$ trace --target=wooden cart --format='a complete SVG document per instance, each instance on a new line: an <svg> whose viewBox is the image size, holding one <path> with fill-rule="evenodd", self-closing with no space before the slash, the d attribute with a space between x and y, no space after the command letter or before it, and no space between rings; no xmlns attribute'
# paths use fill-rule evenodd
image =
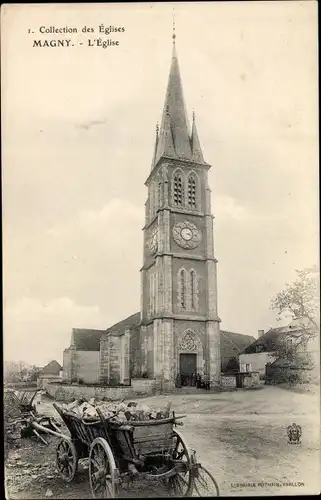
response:
<svg viewBox="0 0 321 500"><path fill-rule="evenodd" d="M53 405L62 418L70 433L70 438L63 437L58 443L56 453L56 461L58 472L63 479L68 482L72 481L76 474L79 459L89 457L89 481L93 498L116 498L120 488L126 481L145 480L160 481L167 487L169 496L190 496L193 491L199 496L219 496L217 484L213 477L197 462L195 452L189 449L182 434L173 427L181 424L173 412L172 418L150 421L131 421L123 425L117 424L104 417L98 408L97 411L99 418L94 422L87 422L71 412L65 411L54 403ZM204 488L210 492L204 495Z"/></svg>

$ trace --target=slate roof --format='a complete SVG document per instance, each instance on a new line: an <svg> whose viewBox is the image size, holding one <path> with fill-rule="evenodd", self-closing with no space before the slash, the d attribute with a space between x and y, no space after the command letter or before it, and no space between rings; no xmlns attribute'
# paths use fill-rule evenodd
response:
<svg viewBox="0 0 321 500"><path fill-rule="evenodd" d="M107 329L105 333L108 334L112 334L113 336L122 335L124 332L126 327L137 327L140 323L141 316L140 312L137 312L115 324Z"/></svg>
<svg viewBox="0 0 321 500"><path fill-rule="evenodd" d="M52 375L59 375L59 373L62 369L61 365L55 360L53 360L45 366L41 371L41 375L49 374Z"/></svg>
<svg viewBox="0 0 321 500"><path fill-rule="evenodd" d="M245 347L240 354L247 354L259 352L272 352L275 348L276 341L278 337L281 333L285 333L288 332L288 326L281 326L283 327L272 328L263 335L257 339L250 345Z"/></svg>
<svg viewBox="0 0 321 500"><path fill-rule="evenodd" d="M254 336L245 335L237 333L221 330L220 333L220 341L221 363L223 367L231 358L238 356L243 349L252 344L255 340Z"/></svg>
<svg viewBox="0 0 321 500"><path fill-rule="evenodd" d="M72 340L71 344L75 346L76 350L89 351L100 351L100 346L99 344L101 336L105 333L105 330L89 329L84 329L74 328L72 331Z"/></svg>

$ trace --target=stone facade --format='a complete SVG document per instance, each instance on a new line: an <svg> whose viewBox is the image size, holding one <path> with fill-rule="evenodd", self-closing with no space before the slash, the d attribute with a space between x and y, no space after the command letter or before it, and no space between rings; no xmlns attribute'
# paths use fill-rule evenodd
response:
<svg viewBox="0 0 321 500"><path fill-rule="evenodd" d="M148 375L160 380L166 385L173 384L180 373L180 364L181 354L194 354L196 358L196 371L210 379L212 387L219 384L221 368L220 357L220 338L219 319L217 309L217 291L216 260L214 256L213 217L211 211L211 194L208 182L208 171L211 166L204 161L200 147L194 118L191 137L186 124L183 94L176 53L174 48L162 122L156 137L155 153L151 172L145 183L148 189L148 196L145 206L144 246L143 265L141 272L142 294L142 325L141 336L145 337L146 331L151 338L148 342L147 369ZM181 341L188 334L191 350L181 350Z"/></svg>
<svg viewBox="0 0 321 500"><path fill-rule="evenodd" d="M117 335L106 334L102 336L100 343L100 358L99 362L100 370L100 375L99 379L100 383L107 385L114 385L121 384L128 385L130 382L130 329L127 329L124 334L116 336Z"/></svg>

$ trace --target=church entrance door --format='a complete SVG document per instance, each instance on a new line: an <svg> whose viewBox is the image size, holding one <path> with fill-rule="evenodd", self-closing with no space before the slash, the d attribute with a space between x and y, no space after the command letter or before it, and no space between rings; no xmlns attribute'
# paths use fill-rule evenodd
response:
<svg viewBox="0 0 321 500"><path fill-rule="evenodd" d="M180 367L181 385L187 386L194 385L195 381L193 380L197 373L197 355L192 353L181 353L180 356Z"/></svg>

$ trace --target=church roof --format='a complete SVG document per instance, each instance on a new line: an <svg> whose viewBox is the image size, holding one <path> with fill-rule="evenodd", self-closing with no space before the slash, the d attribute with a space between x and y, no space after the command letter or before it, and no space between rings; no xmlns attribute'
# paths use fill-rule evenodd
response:
<svg viewBox="0 0 321 500"><path fill-rule="evenodd" d="M221 361L222 365L228 362L231 358L236 357L240 354L242 350L254 342L255 340L254 336L245 335L237 333L221 330L220 333L220 341Z"/></svg>
<svg viewBox="0 0 321 500"><path fill-rule="evenodd" d="M88 351L99 351L100 349L99 343L101 337L105 330L87 329L82 329L74 328L72 331L72 344L77 350Z"/></svg>
<svg viewBox="0 0 321 500"><path fill-rule="evenodd" d="M170 157L185 160L193 161L205 164L201 150L195 123L195 116L193 120L192 136L190 138L189 129L189 125L186 110L180 73L175 44L175 36L173 36L173 48L171 64L166 94L161 123L159 132L157 128L155 150L153 161L152 170L162 156Z"/></svg>
<svg viewBox="0 0 321 500"><path fill-rule="evenodd" d="M41 371L41 375L47 374L54 375L59 375L59 373L62 369L61 365L55 360L53 360L45 366Z"/></svg>
<svg viewBox="0 0 321 500"><path fill-rule="evenodd" d="M141 315L140 311L132 315L108 328L104 333L108 334L117 335L121 335L125 332L125 328L138 326L140 323Z"/></svg>

